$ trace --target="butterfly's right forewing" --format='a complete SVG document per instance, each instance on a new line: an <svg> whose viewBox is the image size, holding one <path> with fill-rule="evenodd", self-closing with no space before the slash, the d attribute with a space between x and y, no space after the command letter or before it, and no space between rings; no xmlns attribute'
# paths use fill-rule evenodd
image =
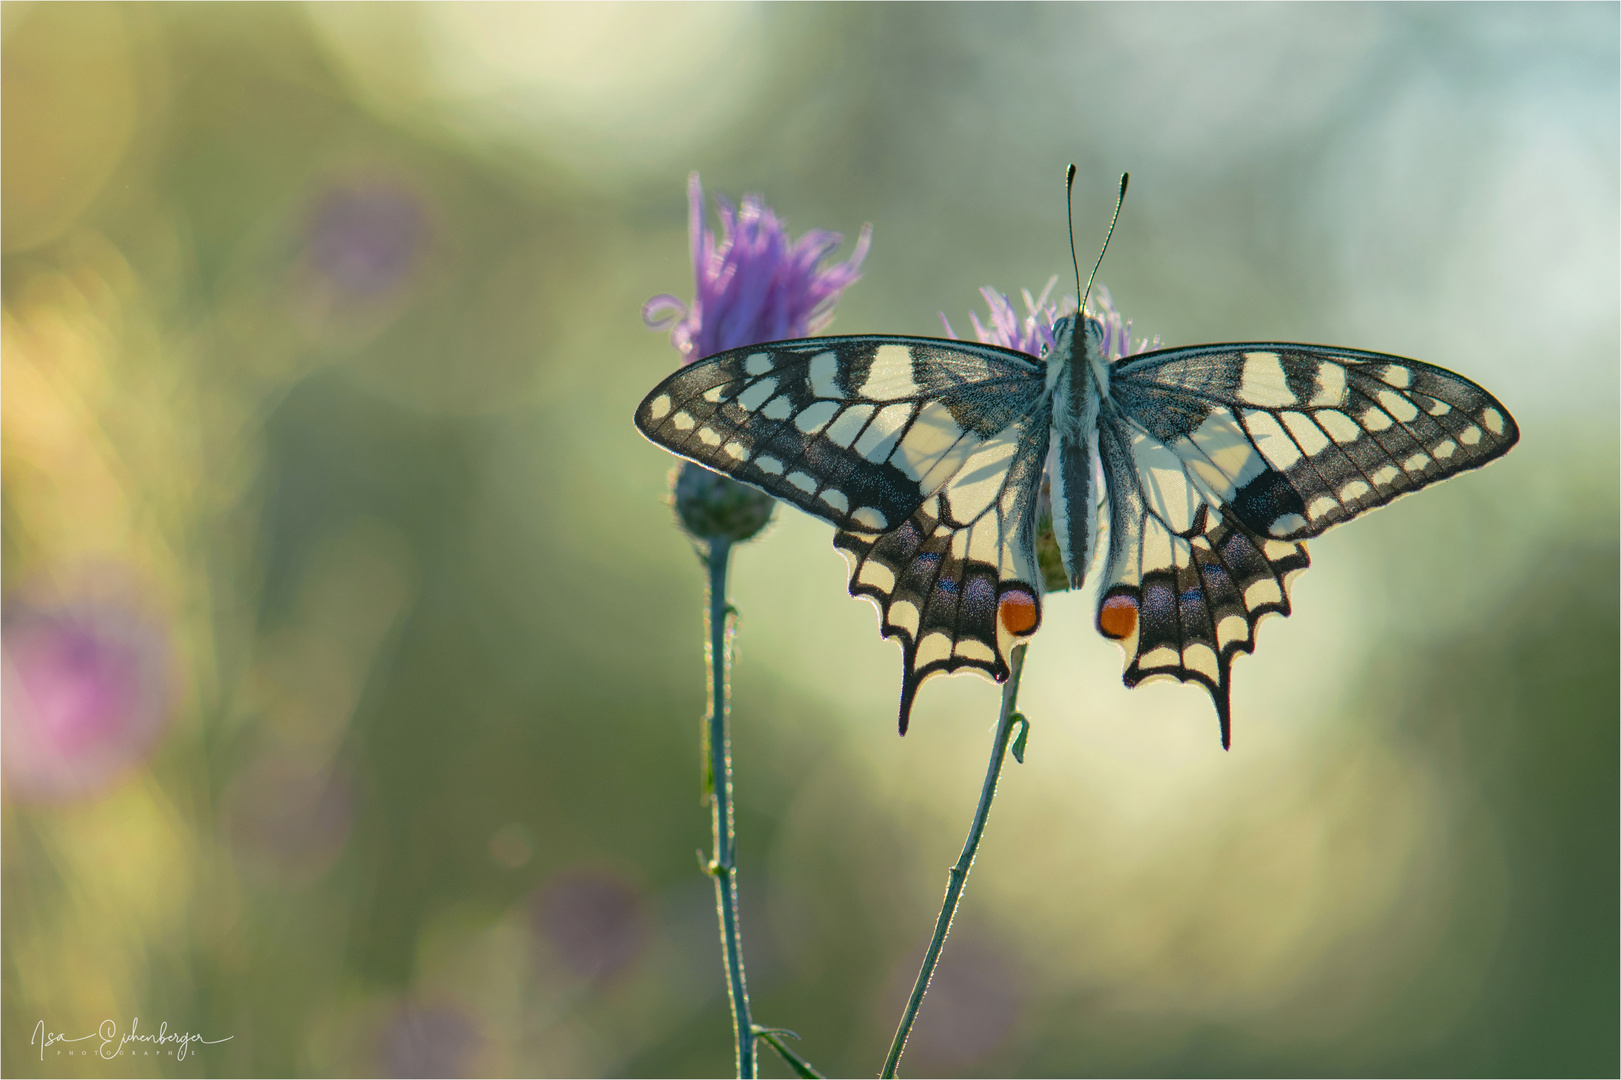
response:
<svg viewBox="0 0 1621 1080"><path fill-rule="evenodd" d="M1037 406L1042 385L1038 363L1008 350L920 338L853 336L794 340L727 351L681 368L652 391L636 411L636 426L655 443L714 470L752 484L844 529L879 533L899 526L983 444Z"/></svg>

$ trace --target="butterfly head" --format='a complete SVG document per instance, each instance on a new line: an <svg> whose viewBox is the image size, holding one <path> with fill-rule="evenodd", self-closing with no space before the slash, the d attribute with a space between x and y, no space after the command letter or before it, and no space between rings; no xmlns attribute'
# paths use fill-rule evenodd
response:
<svg viewBox="0 0 1621 1080"><path fill-rule="evenodd" d="M1107 339L1107 327L1102 317L1087 312L1084 316L1084 347L1095 348L1101 352ZM1053 323L1052 334L1055 344L1053 352L1057 352L1066 347L1074 348L1073 336L1079 314L1074 312L1064 315Z"/></svg>
<svg viewBox="0 0 1621 1080"><path fill-rule="evenodd" d="M1106 350L1108 335L1107 325L1103 319L1089 312L1067 316L1054 327L1054 339L1068 349L1070 361L1079 361L1091 374L1102 392L1106 395L1109 383L1107 371L1109 360ZM1074 324L1077 320L1081 323L1079 341L1074 340L1076 336Z"/></svg>

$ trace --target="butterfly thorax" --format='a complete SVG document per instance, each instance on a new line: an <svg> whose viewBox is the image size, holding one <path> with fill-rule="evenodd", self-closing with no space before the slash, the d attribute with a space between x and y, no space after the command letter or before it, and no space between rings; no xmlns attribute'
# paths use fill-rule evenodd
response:
<svg viewBox="0 0 1621 1080"><path fill-rule="evenodd" d="M1066 316L1053 325L1054 344L1045 357L1047 368L1047 390L1052 402L1054 435L1083 442L1094 429L1100 400L1109 397L1108 361L1102 352L1103 326L1096 318L1085 318L1086 330L1077 348L1075 329L1076 316Z"/></svg>

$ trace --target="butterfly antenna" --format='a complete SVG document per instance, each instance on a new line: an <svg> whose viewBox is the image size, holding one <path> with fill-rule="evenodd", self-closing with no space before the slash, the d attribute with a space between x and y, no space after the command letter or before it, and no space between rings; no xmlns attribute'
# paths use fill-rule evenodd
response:
<svg viewBox="0 0 1621 1080"><path fill-rule="evenodd" d="M1129 173L1122 173L1116 205L1104 243L1081 297L1079 311L1084 315L1086 303L1093 283L1106 251L1121 209L1129 181ZM1071 221L1071 235L1072 261L1074 257L1073 234L1073 226ZM1073 177L1073 164L1071 168Z"/></svg>
<svg viewBox="0 0 1621 1080"><path fill-rule="evenodd" d="M1073 219L1073 201L1072 197L1073 183L1076 173L1076 166L1072 162L1068 167L1066 178L1066 204L1069 232L1069 239L1078 292L1077 296L1081 295L1081 280L1080 280L1074 240Z"/></svg>

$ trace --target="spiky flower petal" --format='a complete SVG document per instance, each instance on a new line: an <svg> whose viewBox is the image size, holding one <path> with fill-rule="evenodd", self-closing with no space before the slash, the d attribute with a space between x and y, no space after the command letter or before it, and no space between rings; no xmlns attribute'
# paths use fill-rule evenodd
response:
<svg viewBox="0 0 1621 1080"><path fill-rule="evenodd" d="M824 260L843 243L841 234L815 229L793 240L783 223L759 195L745 195L740 209L718 195L715 200L721 236L703 227L703 192L697 172L689 176L689 241L695 280L695 295L690 304L668 294L652 297L643 307L643 320L653 329L670 329L672 344L687 362L725 350L763 342L810 336L826 326L842 291L855 282L870 245L871 225L863 226L851 257L843 262L824 265Z"/></svg>

